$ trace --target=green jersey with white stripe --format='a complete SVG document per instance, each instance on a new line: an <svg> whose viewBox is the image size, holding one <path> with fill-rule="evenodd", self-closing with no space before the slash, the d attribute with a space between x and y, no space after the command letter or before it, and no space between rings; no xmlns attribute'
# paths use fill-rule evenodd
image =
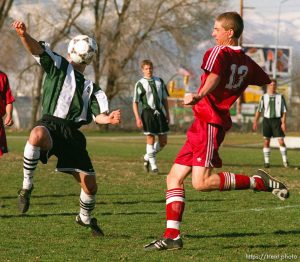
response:
<svg viewBox="0 0 300 262"><path fill-rule="evenodd" d="M163 104L163 100L167 98L169 95L166 86L161 78L155 77L150 78L152 79L143 78L138 81L135 86L133 100L133 102L141 102L142 104L142 108L144 109L148 109L150 108L154 110L163 110L164 108Z"/></svg>
<svg viewBox="0 0 300 262"><path fill-rule="evenodd" d="M34 57L44 70L46 74L43 86L42 111L42 115L50 115L75 122L81 125L90 123L95 115L108 112L108 101L106 96L99 86L98 86L91 81L84 78L84 75L74 69L72 65L63 57L51 51L47 45L41 42L44 52L40 55Z"/></svg>
<svg viewBox="0 0 300 262"><path fill-rule="evenodd" d="M269 94L265 93L261 98L259 103L258 112L262 112L263 110L263 114L265 118L281 118L283 113L287 111L286 103L283 95L279 94Z"/></svg>

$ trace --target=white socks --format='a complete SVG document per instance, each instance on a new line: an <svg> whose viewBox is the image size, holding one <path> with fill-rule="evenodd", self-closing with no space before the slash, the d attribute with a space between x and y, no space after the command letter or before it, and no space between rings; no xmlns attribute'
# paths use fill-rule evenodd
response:
<svg viewBox="0 0 300 262"><path fill-rule="evenodd" d="M40 155L40 147L38 147L31 145L27 140L27 142L24 149L23 166L23 173L24 177L23 180L23 189L31 189L33 182L33 178L34 172L38 163L38 162Z"/></svg>
<svg viewBox="0 0 300 262"><path fill-rule="evenodd" d="M89 195L85 193L83 189L81 189L80 200L80 212L79 214L81 219L83 223L88 224L90 224L91 218L91 213L93 210L95 206L96 200L96 195Z"/></svg>
<svg viewBox="0 0 300 262"><path fill-rule="evenodd" d="M287 151L286 147L280 146L280 151L282 158L283 163L287 163Z"/></svg>
<svg viewBox="0 0 300 262"><path fill-rule="evenodd" d="M161 152L162 147L161 149L160 144L157 140L157 142L155 142L153 146L154 146L154 149L157 154L160 150Z"/></svg>
<svg viewBox="0 0 300 262"><path fill-rule="evenodd" d="M154 145L147 144L146 147L146 156L145 154L144 158L147 162L148 160L150 164L152 170L157 169L156 160L156 152L154 148Z"/></svg>
<svg viewBox="0 0 300 262"><path fill-rule="evenodd" d="M269 164L270 162L270 152L271 152L270 148L268 148L264 147L263 149L264 159L264 163L265 163Z"/></svg>
<svg viewBox="0 0 300 262"><path fill-rule="evenodd" d="M271 149L269 148L263 148L264 160L265 163L270 163L270 157ZM283 163L287 163L288 159L287 161L287 148L285 147L281 146L279 147L282 158Z"/></svg>

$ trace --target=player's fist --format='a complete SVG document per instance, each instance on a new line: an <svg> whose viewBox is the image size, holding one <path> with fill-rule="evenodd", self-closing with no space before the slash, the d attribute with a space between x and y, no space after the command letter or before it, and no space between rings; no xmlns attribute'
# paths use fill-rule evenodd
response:
<svg viewBox="0 0 300 262"><path fill-rule="evenodd" d="M5 126L12 126L14 124L13 120L11 116L7 115L5 118L4 123Z"/></svg>
<svg viewBox="0 0 300 262"><path fill-rule="evenodd" d="M252 130L255 131L257 131L258 127L257 123L258 122L254 121L252 126Z"/></svg>
<svg viewBox="0 0 300 262"><path fill-rule="evenodd" d="M118 108L118 110L116 110L110 113L109 115L110 123L113 124L119 124L121 121L121 112Z"/></svg>
<svg viewBox="0 0 300 262"><path fill-rule="evenodd" d="M25 35L26 31L26 26L23 22L19 21L14 21L11 26L14 28L19 36L22 37Z"/></svg>
<svg viewBox="0 0 300 262"><path fill-rule="evenodd" d="M140 129L144 128L143 127L143 124L141 119L139 118L137 119L136 120L136 126Z"/></svg>
<svg viewBox="0 0 300 262"><path fill-rule="evenodd" d="M183 104L186 105L194 105L200 101L200 99L198 95L197 94L187 93L184 98Z"/></svg>

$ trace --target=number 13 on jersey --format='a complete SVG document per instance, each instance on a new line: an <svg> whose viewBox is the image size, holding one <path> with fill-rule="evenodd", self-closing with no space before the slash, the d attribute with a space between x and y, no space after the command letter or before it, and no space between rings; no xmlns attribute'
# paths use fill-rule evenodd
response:
<svg viewBox="0 0 300 262"><path fill-rule="evenodd" d="M232 64L231 67L231 74L229 79L229 83L226 84L225 88L230 89L236 89L240 88L241 84L242 84L244 79L247 75L248 71L248 67L244 65L239 66L239 68L236 64Z"/></svg>

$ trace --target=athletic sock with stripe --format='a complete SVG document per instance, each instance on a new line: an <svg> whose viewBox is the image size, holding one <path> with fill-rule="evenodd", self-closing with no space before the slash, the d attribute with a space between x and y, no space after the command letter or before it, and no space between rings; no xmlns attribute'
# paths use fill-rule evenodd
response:
<svg viewBox="0 0 300 262"><path fill-rule="evenodd" d="M180 235L180 225L182 220L182 216L184 211L185 203L185 193L184 189L180 188L176 188L168 190L167 189L166 196L166 211L167 227L165 231L164 236L166 238L170 238L175 239L179 237Z"/></svg>

